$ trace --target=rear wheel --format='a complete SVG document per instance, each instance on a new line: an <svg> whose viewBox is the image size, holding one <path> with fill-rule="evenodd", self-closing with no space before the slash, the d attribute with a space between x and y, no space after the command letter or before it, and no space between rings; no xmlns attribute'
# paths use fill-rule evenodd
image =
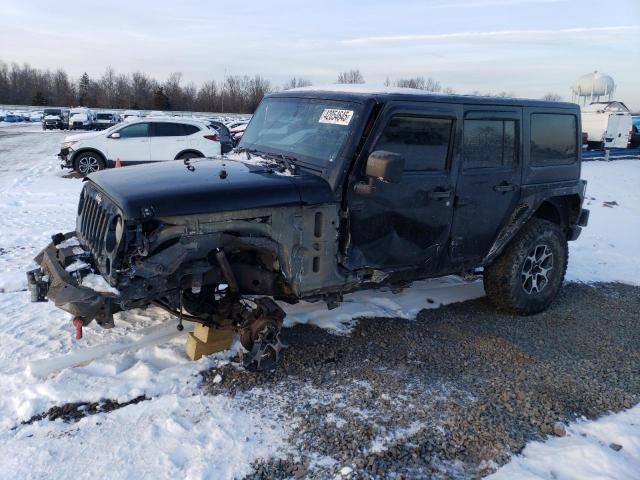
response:
<svg viewBox="0 0 640 480"><path fill-rule="evenodd" d="M105 169L105 163L103 158L99 154L92 152L85 152L78 155L78 156L74 161L74 170L84 177L91 173Z"/></svg>
<svg viewBox="0 0 640 480"><path fill-rule="evenodd" d="M523 229L512 241L498 258L490 265L485 268L484 277L485 290L490 300L501 310L526 315L537 313L546 309L557 295L565 275L568 261L568 247L566 237L558 225L546 220L535 218L527 223Z"/></svg>

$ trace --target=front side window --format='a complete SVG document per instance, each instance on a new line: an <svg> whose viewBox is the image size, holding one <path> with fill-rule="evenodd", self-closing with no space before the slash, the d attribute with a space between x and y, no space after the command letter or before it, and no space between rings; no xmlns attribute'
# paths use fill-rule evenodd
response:
<svg viewBox="0 0 640 480"><path fill-rule="evenodd" d="M486 119L468 119L464 121L463 144L463 166L465 170L483 168L495 168L510 167L515 163L516 153L516 120Z"/></svg>
<svg viewBox="0 0 640 480"><path fill-rule="evenodd" d="M453 119L396 115L391 120L384 130L374 149L388 151L402 155L405 161L405 171L442 171L446 169L448 155L453 124Z"/></svg>
<svg viewBox="0 0 640 480"><path fill-rule="evenodd" d="M539 166L557 165L573 163L577 158L578 154L577 131L577 121L575 115L567 114L531 114L531 164Z"/></svg>
<svg viewBox="0 0 640 480"><path fill-rule="evenodd" d="M118 132L121 138L135 138L146 137L148 136L149 124L147 123L139 123L130 125L119 130Z"/></svg>

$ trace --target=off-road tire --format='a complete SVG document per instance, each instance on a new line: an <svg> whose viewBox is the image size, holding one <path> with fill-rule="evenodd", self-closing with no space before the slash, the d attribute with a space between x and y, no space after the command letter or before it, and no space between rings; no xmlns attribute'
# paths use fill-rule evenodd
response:
<svg viewBox="0 0 640 480"><path fill-rule="evenodd" d="M74 170L83 177L87 176L89 174L106 168L106 164L102 156L94 152L83 152L74 159Z"/></svg>
<svg viewBox="0 0 640 480"><path fill-rule="evenodd" d="M568 260L568 246L566 236L558 224L533 217L522 229L493 263L485 267L483 278L485 291L489 299L499 310L524 315L531 315L545 310L551 303L557 294L565 276ZM536 252L542 252L539 258L545 258L545 254L551 253L551 268L544 277L537 273L535 278L540 280L541 287L538 292L532 286L530 274L532 270L543 271L549 267L549 261L547 256L544 265L538 266L530 259L536 257ZM542 281L547 278L547 282Z"/></svg>

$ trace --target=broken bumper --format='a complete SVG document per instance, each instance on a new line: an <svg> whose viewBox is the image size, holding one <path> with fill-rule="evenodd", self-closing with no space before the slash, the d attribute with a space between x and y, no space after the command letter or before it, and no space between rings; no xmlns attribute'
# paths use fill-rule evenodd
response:
<svg viewBox="0 0 640 480"><path fill-rule="evenodd" d="M61 161L61 168L73 169L73 157L74 151L68 148L62 148L58 155Z"/></svg>
<svg viewBox="0 0 640 480"><path fill-rule="evenodd" d="M95 318L103 326L108 326L112 321L112 305L117 296L111 293L98 292L81 284L82 278L92 272L87 262L90 255L79 246L71 246L59 248L60 243L75 237L75 232L70 232L63 235L59 234L55 235L52 242L36 256L35 261L40 267L27 273L28 286L31 293L31 301L36 302L50 300L58 307L76 317L81 317L86 324ZM86 267L67 270L70 265L78 265L78 261L86 263Z"/></svg>

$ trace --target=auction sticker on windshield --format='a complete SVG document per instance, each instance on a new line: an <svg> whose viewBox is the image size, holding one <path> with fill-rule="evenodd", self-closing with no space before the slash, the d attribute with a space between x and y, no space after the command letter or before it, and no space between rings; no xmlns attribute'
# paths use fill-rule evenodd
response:
<svg viewBox="0 0 640 480"><path fill-rule="evenodd" d="M353 110L333 109L324 109L319 119L319 123L324 123L342 125L349 125L354 112Z"/></svg>

